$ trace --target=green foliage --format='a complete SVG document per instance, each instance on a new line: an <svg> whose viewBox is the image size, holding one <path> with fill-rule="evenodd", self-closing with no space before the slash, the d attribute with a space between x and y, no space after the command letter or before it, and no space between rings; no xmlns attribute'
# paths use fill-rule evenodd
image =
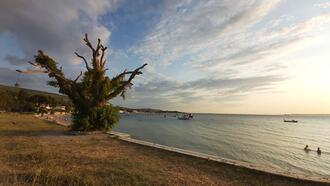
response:
<svg viewBox="0 0 330 186"><path fill-rule="evenodd" d="M96 47L91 44L86 33L84 40L85 44L89 47L92 52L91 62L89 63L84 56L75 53L77 57L81 58L85 64L86 70L84 73L82 72L73 80L66 78L62 70L62 67L57 67L58 63L54 61L51 57L47 56L43 51L39 50L37 55L35 57L35 63L31 63L32 65L45 71L51 79L47 84L59 88L59 92L67 95L73 104L74 108L74 112L73 114L74 118L72 128L74 130L82 131L101 130L110 130L118 120L119 116L119 110L115 107L110 106L112 105L107 105L110 100L118 96L125 98L125 94L128 88L130 88L133 84L131 83L135 76L142 74L141 70L148 64L144 64L133 71L125 71L112 78L107 77L105 74L107 70L105 67L106 61L104 58L107 47L103 47L99 38Z"/></svg>
<svg viewBox="0 0 330 186"><path fill-rule="evenodd" d="M69 107L70 103L64 100L57 100L52 97L49 95L37 94L31 95L27 90L21 89L19 91L9 90L4 90L0 88L0 110L2 110L12 112L44 112L46 111L41 111L40 106L43 105L47 105L54 106L59 105Z"/></svg>
<svg viewBox="0 0 330 186"><path fill-rule="evenodd" d="M72 128L74 130L82 131L101 130L106 131L112 128L119 120L119 109L116 107L111 106L113 105L104 105L106 106L99 107L95 107L91 109L90 109L88 114L84 114L76 113L73 116L73 123L74 121Z"/></svg>
<svg viewBox="0 0 330 186"><path fill-rule="evenodd" d="M14 95L9 93L9 91L3 91L5 92L0 92L0 110L9 111L13 110L14 105L18 105L16 98ZM16 104L13 104L14 103Z"/></svg>
<svg viewBox="0 0 330 186"><path fill-rule="evenodd" d="M98 129L99 128L102 130L107 130L111 129L114 125L116 123L119 121L119 110L117 107L113 107L110 105L106 105L102 107L96 107L92 109L89 117L91 123L98 126L94 127Z"/></svg>
<svg viewBox="0 0 330 186"><path fill-rule="evenodd" d="M65 102L63 102L60 104L52 97L50 96L38 95L34 95L30 97L29 98L28 100L33 103L37 106L44 105L42 104L46 105L45 104L52 106L62 105L66 105Z"/></svg>

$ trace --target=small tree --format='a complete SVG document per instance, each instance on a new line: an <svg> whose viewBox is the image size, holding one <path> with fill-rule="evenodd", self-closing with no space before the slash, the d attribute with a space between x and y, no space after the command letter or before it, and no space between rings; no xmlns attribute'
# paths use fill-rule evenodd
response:
<svg viewBox="0 0 330 186"><path fill-rule="evenodd" d="M29 98L29 102L35 105L36 108L36 112L42 115L46 113L47 113L47 105L51 105L51 103L49 97L42 95L34 95Z"/></svg>
<svg viewBox="0 0 330 186"><path fill-rule="evenodd" d="M47 83L50 85L59 88L59 92L67 95L72 102L74 106L73 121L72 130L84 131L101 130L108 130L112 128L115 123L119 120L119 112L118 108L112 106L108 101L120 95L125 99L125 94L128 88L132 86L132 81L136 75L142 74L141 70L148 64L144 64L133 71L125 71L110 79L104 74L107 70L105 67L106 62L105 57L105 52L107 48L102 45L99 38L96 47L93 47L88 38L87 34L85 34L84 41L91 51L92 53L91 62L89 63L84 56L75 53L77 57L81 58L85 64L86 70L84 73L82 72L73 80L66 78L62 70L62 67L58 68L57 63L50 57L46 55L43 51L39 50L34 63L30 62L33 66L43 69L43 72L48 74L48 75L52 80Z"/></svg>

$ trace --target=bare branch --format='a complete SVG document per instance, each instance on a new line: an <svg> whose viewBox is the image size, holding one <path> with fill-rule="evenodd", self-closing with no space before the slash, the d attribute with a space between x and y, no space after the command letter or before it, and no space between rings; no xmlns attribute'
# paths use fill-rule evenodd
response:
<svg viewBox="0 0 330 186"><path fill-rule="evenodd" d="M29 63L33 66L38 68L42 68L43 67L39 64L34 63L29 61L28 63Z"/></svg>
<svg viewBox="0 0 330 186"><path fill-rule="evenodd" d="M103 60L105 53L106 49L107 51L107 47L104 47L102 44L100 45L102 53L100 61L102 69L104 67L105 63L106 60L103 61Z"/></svg>
<svg viewBox="0 0 330 186"><path fill-rule="evenodd" d="M129 79L128 80L129 84L133 78L137 75L143 74L142 73L140 70L144 68L147 64L146 62L145 64L144 64L140 67L133 71Z"/></svg>
<svg viewBox="0 0 330 186"><path fill-rule="evenodd" d="M93 51L93 55L95 53L95 49L94 48L90 42L88 38L87 32L85 35L85 38L83 39L88 47Z"/></svg>
<svg viewBox="0 0 330 186"><path fill-rule="evenodd" d="M102 68L104 68L106 61L105 59L102 64Z"/></svg>
<svg viewBox="0 0 330 186"><path fill-rule="evenodd" d="M133 71L126 71L126 70L120 74L116 77L114 78L119 78L125 75L132 74L131 77L134 73L135 74L134 76L129 78L130 80L130 78L133 79L135 75L138 75L142 74L142 72L140 70L144 68L147 64L143 64L142 66Z"/></svg>
<svg viewBox="0 0 330 186"><path fill-rule="evenodd" d="M101 47L100 42L101 44L101 40L102 39L98 38L98 44L97 42L96 52L98 56L99 54L99 50Z"/></svg>
<svg viewBox="0 0 330 186"><path fill-rule="evenodd" d="M101 47L102 51L104 51L108 48L106 47L104 47L101 43Z"/></svg>
<svg viewBox="0 0 330 186"><path fill-rule="evenodd" d="M114 78L113 77L112 81L116 81L120 79L120 78L124 78L125 75L130 74L130 76L127 81L126 81L121 82L120 88L119 86L114 92L110 93L107 97L107 99L110 99L115 97L125 91L127 88L128 87L132 86L131 80L132 81L136 75L139 75L143 73L140 70L144 68L147 64L143 64L143 65L133 71L125 71L122 73L118 75Z"/></svg>
<svg viewBox="0 0 330 186"><path fill-rule="evenodd" d="M21 70L16 70L17 72L27 74L33 74L44 73L48 73L48 71L46 70L37 69L35 70L23 70L25 71Z"/></svg>
<svg viewBox="0 0 330 186"><path fill-rule="evenodd" d="M85 56L84 58L81 54L80 56L77 52L75 52L76 56L83 59L86 66L87 70L90 70L90 68L86 59L85 60Z"/></svg>
<svg viewBox="0 0 330 186"><path fill-rule="evenodd" d="M76 81L82 76L83 72L81 71L80 73L74 81L74 82L78 82Z"/></svg>

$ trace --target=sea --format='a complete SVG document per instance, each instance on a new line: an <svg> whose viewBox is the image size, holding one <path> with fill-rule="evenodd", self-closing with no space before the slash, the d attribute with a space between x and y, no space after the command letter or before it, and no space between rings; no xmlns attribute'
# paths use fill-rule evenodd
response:
<svg viewBox="0 0 330 186"><path fill-rule="evenodd" d="M194 114L194 119L190 120L179 120L175 114L135 113L121 115L120 122L112 129L115 131L130 134L132 138L192 151L216 156L240 162L244 162L255 165L265 167L270 170L275 170L306 177L315 177L330 178L330 115L302 115L280 116L250 115L212 114ZM285 119L293 119L298 120L298 123L287 123L282 121ZM311 150L305 153L304 148L307 144ZM322 152L319 156L316 151L319 146Z"/></svg>

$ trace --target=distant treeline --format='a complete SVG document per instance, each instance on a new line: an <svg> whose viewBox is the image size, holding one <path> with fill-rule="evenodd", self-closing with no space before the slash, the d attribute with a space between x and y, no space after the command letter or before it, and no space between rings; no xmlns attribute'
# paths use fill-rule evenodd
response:
<svg viewBox="0 0 330 186"><path fill-rule="evenodd" d="M0 90L0 111L15 112L33 112L38 111L41 106L43 106L48 105L53 107L58 106L66 106L67 109L71 108L71 106L70 102L66 99L55 99L55 97L50 95L36 94L32 94L30 93L26 90L22 89L18 91L10 90L2 90L4 89Z"/></svg>
<svg viewBox="0 0 330 186"><path fill-rule="evenodd" d="M144 108L135 108L137 109L123 107L119 107L119 109L124 111L127 112L134 112L134 111L146 113L172 113L177 114L182 112L176 111L162 110L158 109Z"/></svg>
<svg viewBox="0 0 330 186"><path fill-rule="evenodd" d="M57 94L40 91L34 90L15 87L0 85L0 111L17 112L34 112L39 110L41 105L45 104L53 107L56 106L66 106L66 109L70 111L73 107L70 101L66 96ZM153 113L172 113L177 114L182 112L176 111L162 110L158 109L144 108L138 108L132 109L134 108L119 107L119 109L128 112L133 112L138 111L136 112Z"/></svg>

